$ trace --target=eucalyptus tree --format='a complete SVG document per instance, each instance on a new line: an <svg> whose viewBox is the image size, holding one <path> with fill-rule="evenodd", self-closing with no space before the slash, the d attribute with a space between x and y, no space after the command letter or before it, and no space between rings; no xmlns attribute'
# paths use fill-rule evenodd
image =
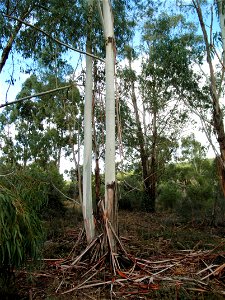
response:
<svg viewBox="0 0 225 300"><path fill-rule="evenodd" d="M139 76L131 67L132 63L125 71L125 83L130 94L125 96L131 98L137 131L136 136L141 160L144 190L145 192L144 202L146 211L154 211L157 194L157 185L166 162L171 159L171 155L173 151L177 146L177 142L182 133L182 129L188 120L187 109L183 107L182 101L193 102L197 99L206 97L202 90L198 85L198 78L192 70L192 62L201 58L201 39L195 35L195 28L191 23L187 23L182 15L169 15L165 13L154 15L154 10L149 10L149 21L145 22L143 42L146 46L145 55L142 60L141 70Z"/></svg>
<svg viewBox="0 0 225 300"><path fill-rule="evenodd" d="M113 14L111 5L108 0L103 0L103 11L104 25L103 27L105 36L106 46L106 63L105 67L106 79L106 140L105 163L105 209L108 217L113 227L117 231L117 217L118 219L117 210L116 180L115 157L115 64L116 46L115 42L114 29ZM115 253L116 247L116 243L115 238L110 229L110 241L112 249Z"/></svg>
<svg viewBox="0 0 225 300"><path fill-rule="evenodd" d="M115 52L114 24L113 19L113 14L111 4L108 0L104 0L99 5L99 12L102 23L105 42L105 52L106 56L105 60L106 92L106 141L105 164L105 197L104 208L110 221L111 221L113 227L116 227L116 220L117 215L115 199L116 199L115 186L115 93L114 89ZM83 204L83 213L86 231L87 240L89 243L93 240L95 232L94 225L91 191L91 154L92 136L91 131L92 113L92 99L93 95L92 90L93 86L92 67L92 60L87 58L86 64L85 113L85 134L84 141L85 139L84 159L84 173ZM87 35L87 46L88 50L92 51L92 43L90 29L91 31L91 18L93 11L93 1L88 1L88 8L89 12L88 25L89 31ZM115 242L111 231L109 236L111 247L115 250Z"/></svg>
<svg viewBox="0 0 225 300"><path fill-rule="evenodd" d="M219 168L222 188L225 195L225 135L223 115L223 106L221 101L223 96L224 90L224 53L223 54L221 59L215 44L215 40L212 35L213 31L213 14L214 8L211 2L206 1L192 0L192 5L197 15L202 32L202 36L204 41L205 51L205 55L208 66L209 80L209 96L210 112L212 119L210 123L209 127L213 128L212 132L213 131L218 143L219 149ZM219 20L220 18L221 34L222 48L224 52L224 3L223 1L216 1L215 3L218 10ZM206 17L204 17L204 12L205 4L211 13L210 30L209 32ZM221 69L219 72L216 68L213 60L216 54L221 65ZM215 148L209 134L207 136L214 149Z"/></svg>
<svg viewBox="0 0 225 300"><path fill-rule="evenodd" d="M163 13L157 18L156 23L147 22L145 26L145 39L147 44L148 54L148 58L143 67L144 72L141 77L142 81L142 86L145 96L146 108L152 113L152 139L150 167L150 174L157 172L157 168L152 164L156 161L157 140L161 135L175 141L181 136L183 127L188 118L187 109L183 109L183 102L191 104L204 100L208 103L208 97L204 86L199 85L199 81L202 78L195 74L193 67L194 62L200 63L202 59L202 39L195 32L196 29L193 23L187 22L182 14L170 15ZM155 186L157 181L154 175L151 175L152 180L151 184L153 189L152 199L154 199Z"/></svg>
<svg viewBox="0 0 225 300"><path fill-rule="evenodd" d="M113 1L112 4L108 1L97 1L98 11L98 15L96 20L96 12L94 9L93 1L88 1L87 4L87 43L87 50L96 54L101 54L105 55L105 77L106 85L105 89L106 97L106 103L105 108L106 112L105 151L105 197L104 208L107 213L108 217L114 228L117 232L117 208L116 197L115 168L115 92L114 88L116 51L114 28L114 14L115 16L115 31L119 38L118 40L119 48L123 45L123 41L128 39L132 34L125 17L126 13L126 2L122 1ZM91 179L91 162L92 158L91 154L92 144L91 126L92 120L91 114L92 110L93 87L92 66L92 60L87 58L86 65L85 112L85 128L84 163L83 176L84 180L83 193L83 211L86 229L87 239L89 243L93 238L94 234L93 209L92 204ZM96 133L96 128L94 123L94 141L96 161L96 170L98 170L98 155ZM115 245L115 241L111 232L110 240L113 248ZM94 86L101 84L97 80L97 76L94 76L95 81ZM96 178L97 189L99 190L99 178ZM122 24L125 30L121 32L120 28ZM98 68L95 63L94 71ZM100 174L96 173L97 177ZM99 25L102 26L101 30Z"/></svg>
<svg viewBox="0 0 225 300"><path fill-rule="evenodd" d="M62 148L69 154L71 151L70 138L75 144L77 139L77 126L74 121L75 117L79 123L80 105L81 105L79 92L75 86L71 86L71 89L44 95L40 97L36 96L34 100L28 100L14 104L13 107L8 107L1 113L2 127L3 131L1 133L2 143L4 146L3 150L7 156L14 148L14 160L18 163L22 161L24 166L30 161L35 161L44 168L50 160L54 161L56 166L59 168ZM55 86L55 77L51 75L47 76L43 81L33 75L25 81L20 92L17 97L20 98L30 95L48 90ZM73 136L71 136L68 126L72 127ZM7 148L10 140L14 144ZM62 86L67 84L58 80ZM10 136L8 126L12 127Z"/></svg>
<svg viewBox="0 0 225 300"><path fill-rule="evenodd" d="M93 104L92 106L93 98L93 79L92 66L93 62L92 58L86 55L86 73L85 96L84 119L84 147L83 178L83 194L82 205L84 222L87 240L88 244L92 241L95 235L95 231L93 211L92 194L92 118ZM86 51L92 54L92 29L93 7L93 0L88 0L87 30Z"/></svg>
<svg viewBox="0 0 225 300"><path fill-rule="evenodd" d="M206 157L207 150L205 146L203 146L200 142L196 140L194 134L182 138L181 141L181 157L178 159L181 161L185 161L193 164L194 171L200 175L201 175L202 171L202 166Z"/></svg>

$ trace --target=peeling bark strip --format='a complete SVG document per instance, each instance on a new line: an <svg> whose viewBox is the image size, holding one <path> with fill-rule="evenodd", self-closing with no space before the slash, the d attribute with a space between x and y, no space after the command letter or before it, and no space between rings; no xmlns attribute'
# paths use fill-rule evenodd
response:
<svg viewBox="0 0 225 300"><path fill-rule="evenodd" d="M116 182L112 182L111 184L107 184L106 189L107 199L107 203L106 218L107 216L113 228L116 233L118 232L118 202L117 195ZM111 239L110 243L111 242L112 249L115 253L117 251L116 242L114 238L114 235L110 227L109 229L109 236Z"/></svg>
<svg viewBox="0 0 225 300"><path fill-rule="evenodd" d="M221 162L221 158L217 156L216 158L217 170L219 177L220 183L222 190L222 191L225 196L225 171L224 167Z"/></svg>

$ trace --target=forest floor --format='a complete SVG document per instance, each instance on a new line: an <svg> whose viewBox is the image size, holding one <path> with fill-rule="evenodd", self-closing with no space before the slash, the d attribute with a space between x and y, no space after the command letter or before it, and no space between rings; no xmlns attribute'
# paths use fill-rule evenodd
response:
<svg viewBox="0 0 225 300"><path fill-rule="evenodd" d="M224 227L213 227L203 224L196 225L192 222L182 222L177 215L169 213L160 213L150 214L139 212L119 211L119 233L121 241L129 255L140 258L148 267L146 272L142 269L138 271L134 268L130 268L137 276L135 280L128 278L128 272L122 271L118 273L119 281L111 276L111 281L109 285L110 272L97 272L82 285L79 280L89 268L84 261L78 267L69 265L69 261L81 252L84 246L83 244L75 245L82 228L82 217L68 210L64 218L56 218L45 223L48 228L48 240L43 247L43 257L38 265L36 264L15 272L15 285L18 296L6 299L46 299L50 300L79 299L211 299L225 299L225 242ZM103 285L88 284L95 281ZM132 283L132 288L128 285Z"/></svg>

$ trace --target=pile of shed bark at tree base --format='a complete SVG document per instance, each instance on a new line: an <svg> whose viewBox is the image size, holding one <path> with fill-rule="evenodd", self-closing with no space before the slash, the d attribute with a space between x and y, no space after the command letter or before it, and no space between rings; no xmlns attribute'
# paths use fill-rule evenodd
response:
<svg viewBox="0 0 225 300"><path fill-rule="evenodd" d="M92 297L95 293L108 295L106 299L121 299L125 298L134 299L149 299L148 296L154 291L159 291L167 287L175 288L179 296L179 291L184 290L188 293L193 292L204 294L211 293L222 297L225 296L225 286L224 282L225 276L225 252L218 251L223 247L225 242L223 242L213 249L205 251L184 250L176 252L165 258L165 255L159 260L160 255L155 259L153 258L149 260L135 257L126 252L122 242L126 243L126 238L119 239L111 227L110 223L106 221L104 233L99 234L91 244L85 247L85 239L83 230L79 235L71 252L66 259L45 259L44 262L48 266L47 271L35 275L39 276L54 277L57 284L53 293L58 296L67 295L71 297L80 294L83 298L98 299L98 297ZM110 242L107 234L109 229L112 230L116 240L118 249L117 253L112 253ZM82 244L84 250L77 255L77 246L80 250Z"/></svg>

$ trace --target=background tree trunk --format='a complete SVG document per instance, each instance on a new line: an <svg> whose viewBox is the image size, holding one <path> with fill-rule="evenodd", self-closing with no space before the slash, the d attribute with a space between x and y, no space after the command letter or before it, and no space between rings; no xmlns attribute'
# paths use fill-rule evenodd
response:
<svg viewBox="0 0 225 300"><path fill-rule="evenodd" d="M93 145L95 157L95 202L96 208L100 199L100 187L101 183L100 176L99 158L99 148L96 135L95 122L95 117L94 119L95 111L95 95L93 98L93 121L92 119L93 127ZM96 86L96 76L94 79Z"/></svg>
<svg viewBox="0 0 225 300"><path fill-rule="evenodd" d="M2 54L0 60L0 73L2 72L3 68L4 67L7 60L12 49L13 44L23 24L23 23L18 21L18 22L11 34L4 49L3 48ZM29 17L29 15L32 10L32 8L28 7L25 11L23 15L20 18L23 22L28 15Z"/></svg>
<svg viewBox="0 0 225 300"><path fill-rule="evenodd" d="M156 193L157 189L157 156L156 152L157 136L158 138L157 132L156 113L154 110L153 115L152 127L153 132L152 137L152 144L151 155L149 171L150 189L149 195L150 199L149 207L148 208L150 212L155 212Z"/></svg>
<svg viewBox="0 0 225 300"><path fill-rule="evenodd" d="M197 13L201 27L206 48L207 61L209 66L210 76L210 93L212 102L212 106L213 114L212 112L213 125L217 140L219 145L220 153L220 165L221 169L219 173L221 180L221 187L225 196L225 136L223 118L223 113L220 106L219 98L220 96L219 89L217 89L217 83L211 55L211 46L208 37L205 24L203 18L201 7L199 0L192 0L192 1ZM221 9L219 7L219 15ZM222 23L222 28L224 25Z"/></svg>
<svg viewBox="0 0 225 300"><path fill-rule="evenodd" d="M155 210L155 185L154 178L149 175L151 175L149 171L149 163L148 156L145 145L145 141L144 134L142 128L139 114L138 109L136 96L135 91L134 83L132 80L131 89L131 95L133 107L134 108L135 118L137 126L137 137L140 150L141 163L142 167L142 173L144 188L144 197L143 201L144 203L144 207L147 212L154 212ZM131 59L129 59L129 67L132 72L131 62ZM151 167L153 167L154 163L153 164L154 160L151 160Z"/></svg>

